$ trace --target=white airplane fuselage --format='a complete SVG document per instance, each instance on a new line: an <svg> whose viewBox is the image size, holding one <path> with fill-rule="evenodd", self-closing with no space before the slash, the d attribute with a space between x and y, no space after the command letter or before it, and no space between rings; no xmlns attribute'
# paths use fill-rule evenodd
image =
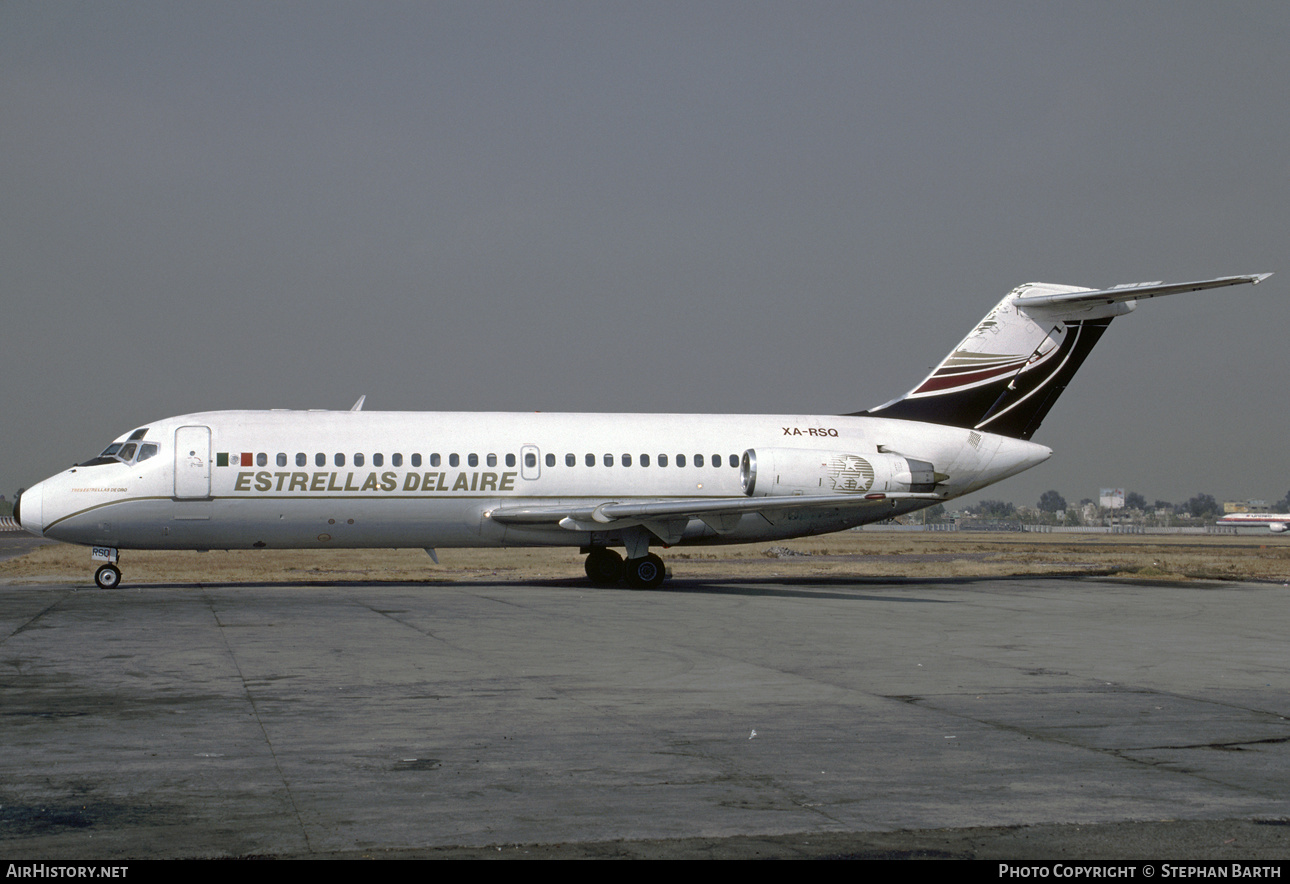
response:
<svg viewBox="0 0 1290 884"><path fill-rule="evenodd" d="M1218 520L1218 525L1233 527L1259 527L1266 528L1273 533L1284 533L1290 529L1290 513L1234 513L1225 516Z"/></svg>
<svg viewBox="0 0 1290 884"><path fill-rule="evenodd" d="M885 519L979 489L1044 461L1052 452L1042 445L974 430L875 417L740 415L228 411L191 414L152 422L135 442L157 444L157 453L138 463L109 462L71 468L25 491L21 501L22 525L34 533L75 543L127 549L176 549L539 546L589 546L609 541L619 527L503 522L490 517L499 508L596 505L611 501L747 497L740 480L744 452L837 452L877 461L894 451L932 463L946 478L934 497L874 499L869 505L774 511L771 499L762 512L737 514L737 520L687 519L676 543L737 543L819 534ZM808 490L781 473L785 506ZM858 489L873 495L902 488Z"/></svg>
<svg viewBox="0 0 1290 884"><path fill-rule="evenodd" d="M1029 440L1113 319L1131 312L1141 299L1261 282L1267 273L1175 284L1144 283L1101 290L1037 283L1023 284L1005 296L917 387L882 406L846 415L741 415L362 412L362 400L350 411L234 411L195 413L152 422L121 437L99 456L28 488L15 505L15 519L31 533L92 546L101 587L119 585L119 549L400 548L535 546L575 546L587 553L587 576L597 583L651 587L663 582L666 567L650 545L741 543L815 535L880 521L978 490L1046 460L1052 451Z"/></svg>

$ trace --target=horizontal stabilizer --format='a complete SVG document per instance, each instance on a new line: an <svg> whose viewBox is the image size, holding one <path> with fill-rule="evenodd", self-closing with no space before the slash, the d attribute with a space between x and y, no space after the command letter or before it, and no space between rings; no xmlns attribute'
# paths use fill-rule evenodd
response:
<svg viewBox="0 0 1290 884"><path fill-rule="evenodd" d="M1069 306L1077 304L1115 303L1245 284L1255 285L1272 275L1271 273L1224 277L1204 281L1170 284L1155 283L1118 286L1106 290L1073 292L1052 294L1023 294L1013 300L1014 304L1022 308L1052 306Z"/></svg>

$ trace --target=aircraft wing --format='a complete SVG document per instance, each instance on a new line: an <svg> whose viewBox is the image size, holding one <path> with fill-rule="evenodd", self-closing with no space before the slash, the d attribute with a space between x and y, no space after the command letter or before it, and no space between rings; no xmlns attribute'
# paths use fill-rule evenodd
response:
<svg viewBox="0 0 1290 884"><path fill-rule="evenodd" d="M1224 277L1208 280L1174 284L1146 283L1118 286L1104 290L1046 294L1022 295L1014 299L1013 303L1019 307L1067 306L1084 303L1109 303L1141 299L1243 284L1257 284L1273 274L1266 273Z"/></svg>
<svg viewBox="0 0 1290 884"><path fill-rule="evenodd" d="M564 505L499 507L487 513L486 517L503 524L554 524L571 531L604 531L643 525L668 543L677 541L687 522L692 519L702 520L720 534L733 530L742 514L758 512L774 523L774 513L804 509L879 508L889 501L908 500L942 501L945 495L931 493L890 492L865 495L833 494L829 495L793 496L632 499L621 501L583 502Z"/></svg>

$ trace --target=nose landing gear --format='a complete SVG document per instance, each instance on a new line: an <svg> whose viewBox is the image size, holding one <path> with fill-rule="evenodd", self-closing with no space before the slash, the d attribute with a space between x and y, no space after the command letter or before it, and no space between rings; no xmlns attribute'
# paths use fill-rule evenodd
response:
<svg viewBox="0 0 1290 884"><path fill-rule="evenodd" d="M99 567L95 574L95 581L98 586L103 589L112 589L119 586L121 578L121 572L119 568L112 564L106 564Z"/></svg>
<svg viewBox="0 0 1290 884"><path fill-rule="evenodd" d="M117 563L119 559L119 551L115 548L95 546L91 548L92 559L106 563L100 566L95 573L95 582L98 587L104 589L113 589L119 587L122 575Z"/></svg>

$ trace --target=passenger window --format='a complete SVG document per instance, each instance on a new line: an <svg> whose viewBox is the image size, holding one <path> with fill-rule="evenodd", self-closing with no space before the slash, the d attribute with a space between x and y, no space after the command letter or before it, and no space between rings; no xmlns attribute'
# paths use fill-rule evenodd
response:
<svg viewBox="0 0 1290 884"><path fill-rule="evenodd" d="M487 455L486 462L487 467L496 467L498 462L496 454L491 453Z"/></svg>
<svg viewBox="0 0 1290 884"><path fill-rule="evenodd" d="M508 453L505 458L505 462L508 467L514 467L516 464L516 456L512 453ZM547 459L547 466L555 466L555 459L553 454L548 454Z"/></svg>
<svg viewBox="0 0 1290 884"><path fill-rule="evenodd" d="M621 462L624 467L630 467L632 464L632 456L628 453L624 453L621 458Z"/></svg>
<svg viewBox="0 0 1290 884"><path fill-rule="evenodd" d="M704 458L702 454L696 454L694 457L694 465L697 469L704 466Z"/></svg>
<svg viewBox="0 0 1290 884"><path fill-rule="evenodd" d="M666 467L668 464L668 456L665 454L660 454L657 460L659 467Z"/></svg>
<svg viewBox="0 0 1290 884"><path fill-rule="evenodd" d="M585 460L586 466L590 467L594 467L596 462L595 455L591 453L587 453L585 456Z"/></svg>
<svg viewBox="0 0 1290 884"><path fill-rule="evenodd" d="M573 453L568 453L565 457L565 462L567 467L572 467L576 466L576 457Z"/></svg>
<svg viewBox="0 0 1290 884"><path fill-rule="evenodd" d="M729 457L729 466L733 468L738 468L740 465L740 457L732 453Z"/></svg>
<svg viewBox="0 0 1290 884"><path fill-rule="evenodd" d="M548 453L545 457L546 467L554 467L556 464L556 456L552 453ZM507 466L514 466L513 455L507 455Z"/></svg>
<svg viewBox="0 0 1290 884"><path fill-rule="evenodd" d="M256 466L263 467L267 465L267 453L261 452L256 454Z"/></svg>
<svg viewBox="0 0 1290 884"><path fill-rule="evenodd" d="M383 454L379 453L375 453L372 460L373 466L380 467L384 465L384 461Z"/></svg>
<svg viewBox="0 0 1290 884"><path fill-rule="evenodd" d="M460 462L459 454L455 453L451 453L449 456L449 466L454 467L458 467Z"/></svg>
<svg viewBox="0 0 1290 884"><path fill-rule="evenodd" d="M276 456L276 462L277 466L282 467L286 466L288 462L286 453L280 451Z"/></svg>
<svg viewBox="0 0 1290 884"><path fill-rule="evenodd" d="M141 444L139 451L137 462L141 463L157 454L158 450L158 444L149 442Z"/></svg>
<svg viewBox="0 0 1290 884"><path fill-rule="evenodd" d="M650 467L650 456L647 454L640 454L640 466L645 467Z"/></svg>
<svg viewBox="0 0 1290 884"><path fill-rule="evenodd" d="M437 453L431 453L429 460L429 464L434 467L439 467L441 464L441 456ZM413 465L420 466L419 462Z"/></svg>
<svg viewBox="0 0 1290 884"><path fill-rule="evenodd" d="M537 463L536 454L532 452L525 452L525 465L528 467L535 467Z"/></svg>
<svg viewBox="0 0 1290 884"><path fill-rule="evenodd" d="M295 459L295 462L297 466L303 467L307 465L307 455L302 452L298 452Z"/></svg>
<svg viewBox="0 0 1290 884"><path fill-rule="evenodd" d="M477 467L479 464L479 459L477 454L472 453L468 455L467 462L470 467Z"/></svg>
<svg viewBox="0 0 1290 884"><path fill-rule="evenodd" d="M326 458L325 453L320 452L316 453L315 462L318 467L324 467L326 464Z"/></svg>
<svg viewBox="0 0 1290 884"><path fill-rule="evenodd" d="M340 467L345 466L346 459L344 453L336 453L334 456L334 462L335 466Z"/></svg>
<svg viewBox="0 0 1290 884"><path fill-rule="evenodd" d="M392 466L397 467L401 467L402 465L403 458L401 453L394 453L391 457L391 462Z"/></svg>
<svg viewBox="0 0 1290 884"><path fill-rule="evenodd" d="M614 458L612 454L605 454L603 458L605 467L612 467L614 464Z"/></svg>
<svg viewBox="0 0 1290 884"><path fill-rule="evenodd" d="M422 464L422 457L420 453L415 453L411 455L411 465L414 467L420 467ZM431 457L437 457L437 454Z"/></svg>
<svg viewBox="0 0 1290 884"><path fill-rule="evenodd" d="M684 454L678 454L676 457L676 467L686 467L686 459Z"/></svg>

